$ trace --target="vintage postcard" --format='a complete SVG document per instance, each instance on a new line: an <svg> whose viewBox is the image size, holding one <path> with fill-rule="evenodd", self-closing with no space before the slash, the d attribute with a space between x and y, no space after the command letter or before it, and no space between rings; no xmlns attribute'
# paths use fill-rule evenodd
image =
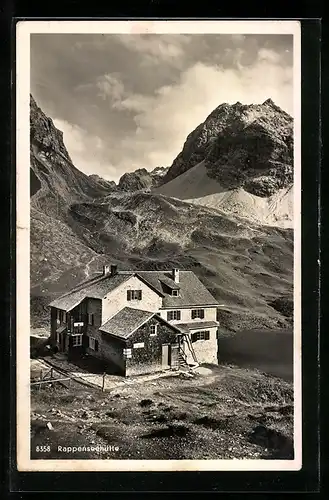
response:
<svg viewBox="0 0 329 500"><path fill-rule="evenodd" d="M301 267L300 32L298 21L22 21L17 24L16 84L17 94L17 459L19 471L71 471L300 470L302 464L301 405Z"/></svg>

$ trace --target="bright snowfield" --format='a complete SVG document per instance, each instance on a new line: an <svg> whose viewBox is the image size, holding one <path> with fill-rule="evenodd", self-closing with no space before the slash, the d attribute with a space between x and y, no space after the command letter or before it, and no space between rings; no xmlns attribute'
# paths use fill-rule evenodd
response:
<svg viewBox="0 0 329 500"><path fill-rule="evenodd" d="M153 191L167 196L219 210L226 213L233 214L264 225L272 225L289 228L293 228L293 186L278 190L275 194L269 197L260 197L247 192L242 188L227 190L223 189L217 181L209 177L203 161L162 186L154 189Z"/></svg>

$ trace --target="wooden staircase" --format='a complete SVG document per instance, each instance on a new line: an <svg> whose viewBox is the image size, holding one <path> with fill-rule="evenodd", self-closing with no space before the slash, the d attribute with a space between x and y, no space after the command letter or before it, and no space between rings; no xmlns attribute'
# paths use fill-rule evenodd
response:
<svg viewBox="0 0 329 500"><path fill-rule="evenodd" d="M182 349L181 350L180 348L178 357L179 365L180 366L184 366L184 365L188 366L187 360L187 356L186 355Z"/></svg>
<svg viewBox="0 0 329 500"><path fill-rule="evenodd" d="M193 365L190 364L187 359L187 355L184 350L183 351L181 344L179 347L179 365L182 366L186 365L184 366L195 368L199 365L190 337L188 334L184 334L184 339L188 348L191 353L193 360Z"/></svg>

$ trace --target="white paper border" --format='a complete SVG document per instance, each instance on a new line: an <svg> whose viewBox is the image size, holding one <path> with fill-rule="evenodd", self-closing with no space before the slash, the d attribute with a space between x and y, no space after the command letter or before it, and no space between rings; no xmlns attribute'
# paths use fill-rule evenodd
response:
<svg viewBox="0 0 329 500"><path fill-rule="evenodd" d="M301 354L301 46L300 23L296 21L215 21L194 20L174 21L125 21L19 21L16 26L16 191L17 229L17 309L16 313L17 325L16 340L17 380L17 463L19 471L192 471L279 471L300 470L302 466L302 429ZM29 345L30 331L30 157L29 130L30 90L30 35L33 33L53 34L58 33L87 33L92 34L129 33L145 33L160 34L164 33L237 34L292 34L294 42L293 56L294 64L294 85L293 89L294 103L294 456L294 460L98 460L30 460L30 349Z"/></svg>

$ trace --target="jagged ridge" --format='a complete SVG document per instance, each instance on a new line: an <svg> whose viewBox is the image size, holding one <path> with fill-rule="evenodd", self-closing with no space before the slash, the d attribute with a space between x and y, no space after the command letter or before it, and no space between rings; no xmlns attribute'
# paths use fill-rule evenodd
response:
<svg viewBox="0 0 329 500"><path fill-rule="evenodd" d="M46 209L48 214L53 213L65 212L65 207L74 201L92 199L101 197L108 193L109 189L80 171L75 167L64 144L63 133L56 128L51 118L47 117L37 105L34 98L30 95L30 154L31 176L31 193L33 206Z"/></svg>
<svg viewBox="0 0 329 500"><path fill-rule="evenodd" d="M201 162L204 161L209 177L216 179L223 187L230 189L242 187L247 191L258 196L270 196L278 190L289 186L293 181L293 119L284 111L274 104L273 100L269 99L262 104L258 105L244 105L238 102L233 105L224 103L217 107L187 138L181 153L177 156L168 172L163 179L163 184L175 178Z"/></svg>

